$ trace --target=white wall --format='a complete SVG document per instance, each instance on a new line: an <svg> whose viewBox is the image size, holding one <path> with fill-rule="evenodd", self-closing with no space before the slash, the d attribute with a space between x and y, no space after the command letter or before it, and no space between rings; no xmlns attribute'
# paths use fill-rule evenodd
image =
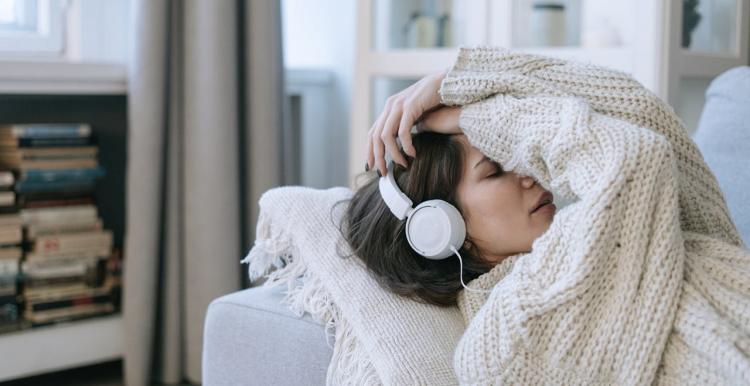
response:
<svg viewBox="0 0 750 386"><path fill-rule="evenodd" d="M128 48L129 0L74 0L70 2L68 34L66 54L67 58L75 61L119 63L123 64L127 63L128 55Z"/></svg>
<svg viewBox="0 0 750 386"><path fill-rule="evenodd" d="M330 170L334 177L335 185L343 186L347 185L348 149L348 134L354 53L355 17L356 0L282 0L282 14L284 54L285 67L299 69L323 68L333 71L335 75L334 86L334 102L331 110L333 115L329 121L335 126L331 131L336 133L331 140L336 151L331 155Z"/></svg>

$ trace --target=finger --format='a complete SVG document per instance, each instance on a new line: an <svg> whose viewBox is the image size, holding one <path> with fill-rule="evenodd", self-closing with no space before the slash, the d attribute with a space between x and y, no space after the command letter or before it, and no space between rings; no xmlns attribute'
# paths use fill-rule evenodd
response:
<svg viewBox="0 0 750 386"><path fill-rule="evenodd" d="M406 153L413 157L416 157L416 151L413 145L412 140L411 127L413 126L414 116L411 112L406 112L402 115L399 127L398 134L403 148Z"/></svg>
<svg viewBox="0 0 750 386"><path fill-rule="evenodd" d="M376 160L377 162L376 147L383 144L378 144L379 140L379 133L383 126L384 122L388 115L392 101L390 97L386 102L383 110L371 128L368 133L368 148L369 146L368 155L368 168L371 170L377 167Z"/></svg>
<svg viewBox="0 0 750 386"><path fill-rule="evenodd" d="M374 160L374 157L372 149L372 143L371 134L369 134L373 131L369 131L367 137L365 153L366 153L366 171L368 171L372 169L372 165Z"/></svg>
<svg viewBox="0 0 750 386"><path fill-rule="evenodd" d="M384 157L384 146L382 141L380 138L379 131L375 131L372 136L373 147L374 159L374 167L377 168L381 176L385 176L385 172L386 168L384 162L383 155Z"/></svg>
<svg viewBox="0 0 750 386"><path fill-rule="evenodd" d="M381 139L385 145L393 160L407 169L408 164L405 158L401 152L396 141L398 126L398 122L402 114L402 109L396 106L392 110L385 124L381 133Z"/></svg>

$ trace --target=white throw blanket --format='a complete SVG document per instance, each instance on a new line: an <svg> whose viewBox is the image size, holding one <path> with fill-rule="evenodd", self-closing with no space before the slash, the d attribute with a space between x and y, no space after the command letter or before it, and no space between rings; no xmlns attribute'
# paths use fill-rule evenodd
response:
<svg viewBox="0 0 750 386"><path fill-rule="evenodd" d="M336 229L347 204L339 205L330 213L336 201L351 197L353 192L344 186L322 190L296 186L288 186L267 190L259 200L260 209L255 245L243 262L249 262L249 272L251 280L264 275L273 267L284 267L269 273L265 286L286 284L289 290L283 301L299 314L306 312L335 333L332 361L328 368L327 385L457 385L452 366L452 353L465 327L458 307L442 308L406 299L382 289L368 273L363 263L354 256L346 258L352 252Z"/></svg>
<svg viewBox="0 0 750 386"><path fill-rule="evenodd" d="M337 337L328 379L330 384L664 384L750 384L750 254L743 246L714 177L672 109L625 74L603 68L490 47L463 48L440 89L443 104L462 105L460 125L471 143L507 169L534 176L544 187L575 202L559 211L549 230L533 242L532 251L510 257L472 282L474 287L493 289L491 295L462 292L458 309L430 307L389 294L373 281L357 258L341 259L336 252L350 253L327 212L335 200L351 197L348 187L323 191L290 186L270 190L262 197L257 244L248 256L251 277L262 275L275 263L284 260L289 264L271 274L268 284L287 283L292 290L287 297L297 311L307 311L336 330Z"/></svg>

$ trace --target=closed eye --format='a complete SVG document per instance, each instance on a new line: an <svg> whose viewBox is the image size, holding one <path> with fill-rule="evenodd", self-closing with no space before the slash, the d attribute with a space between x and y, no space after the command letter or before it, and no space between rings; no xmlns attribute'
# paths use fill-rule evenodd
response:
<svg viewBox="0 0 750 386"><path fill-rule="evenodd" d="M504 172L501 167L495 166L495 172L492 173L487 176L487 178L491 178L498 177L504 174Z"/></svg>

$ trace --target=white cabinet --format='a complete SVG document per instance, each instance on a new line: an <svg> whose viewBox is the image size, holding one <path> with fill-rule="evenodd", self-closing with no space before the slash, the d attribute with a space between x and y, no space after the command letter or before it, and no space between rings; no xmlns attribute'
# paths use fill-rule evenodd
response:
<svg viewBox="0 0 750 386"><path fill-rule="evenodd" d="M349 185L354 188L354 178L364 170L366 134L384 105L385 99L428 73L446 69L453 63L459 45L489 44L602 65L627 72L672 105L692 132L702 107L704 90L712 78L729 68L748 63L750 0L634 0L617 2L601 0L358 0L357 5L357 23L350 137ZM683 24L694 27L683 36Z"/></svg>

